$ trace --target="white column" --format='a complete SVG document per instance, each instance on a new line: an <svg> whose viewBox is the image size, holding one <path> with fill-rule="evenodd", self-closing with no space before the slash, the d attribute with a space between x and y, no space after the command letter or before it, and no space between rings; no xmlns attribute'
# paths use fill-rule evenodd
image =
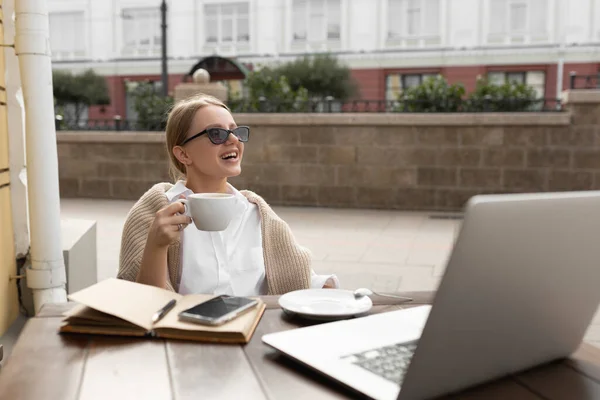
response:
<svg viewBox="0 0 600 400"><path fill-rule="evenodd" d="M33 291L36 314L43 304L51 302L66 302L66 276L62 250L57 147L54 117L52 75L49 36L48 10L46 0L18 0L16 4L16 26L15 49L19 61L26 116L26 148L28 171L28 184L31 239L31 266L27 271L27 284Z"/></svg>

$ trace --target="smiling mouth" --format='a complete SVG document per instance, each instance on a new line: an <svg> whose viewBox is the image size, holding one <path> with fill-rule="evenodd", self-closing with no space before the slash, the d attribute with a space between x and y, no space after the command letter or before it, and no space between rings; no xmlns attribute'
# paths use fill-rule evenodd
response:
<svg viewBox="0 0 600 400"><path fill-rule="evenodd" d="M221 157L222 160L230 161L237 160L239 156L239 153L236 151L232 151L234 152L230 152L223 155Z"/></svg>

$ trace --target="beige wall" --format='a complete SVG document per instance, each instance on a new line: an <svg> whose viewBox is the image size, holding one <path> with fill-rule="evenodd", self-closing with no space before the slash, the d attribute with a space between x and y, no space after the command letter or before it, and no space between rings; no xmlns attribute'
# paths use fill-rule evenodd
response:
<svg viewBox="0 0 600 400"><path fill-rule="evenodd" d="M251 138L246 147L242 175L231 180L236 187L255 190L273 204L423 210L459 210L470 196L480 193L600 189L600 92L570 93L568 113L504 114L237 114L236 123L251 125ZM166 152L162 133L104 132L63 132L58 134L61 189L62 196L136 199L155 182L168 180Z"/></svg>
<svg viewBox="0 0 600 400"><path fill-rule="evenodd" d="M0 89L0 336L4 333L10 324L14 321L18 314L18 300L15 280L9 280L10 276L16 275L13 228L11 212L9 177L7 116L6 101L6 91ZM0 87L5 87L4 77L5 73L4 52L0 50ZM0 43L4 43L3 27L0 23ZM2 11L0 7L0 22L3 18Z"/></svg>

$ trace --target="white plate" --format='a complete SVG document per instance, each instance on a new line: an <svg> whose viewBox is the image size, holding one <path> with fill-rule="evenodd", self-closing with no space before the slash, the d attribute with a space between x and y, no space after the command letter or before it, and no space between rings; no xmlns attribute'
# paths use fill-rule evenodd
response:
<svg viewBox="0 0 600 400"><path fill-rule="evenodd" d="M283 295L279 298L279 305L288 313L297 314L306 318L323 320L349 318L362 315L369 311L372 307L372 300L368 297L364 297L360 299L355 299L352 291L337 289L307 289L290 292Z"/></svg>

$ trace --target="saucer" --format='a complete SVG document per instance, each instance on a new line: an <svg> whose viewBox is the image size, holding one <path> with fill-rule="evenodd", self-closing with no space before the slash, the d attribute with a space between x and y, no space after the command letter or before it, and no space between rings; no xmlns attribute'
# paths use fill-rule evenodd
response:
<svg viewBox="0 0 600 400"><path fill-rule="evenodd" d="M372 302L369 297L365 297L355 300L353 291L337 289L306 289L286 293L279 298L279 304L286 313L291 314L295 314L308 319L323 320L329 320L342 319L360 316L368 312L372 307Z"/></svg>

